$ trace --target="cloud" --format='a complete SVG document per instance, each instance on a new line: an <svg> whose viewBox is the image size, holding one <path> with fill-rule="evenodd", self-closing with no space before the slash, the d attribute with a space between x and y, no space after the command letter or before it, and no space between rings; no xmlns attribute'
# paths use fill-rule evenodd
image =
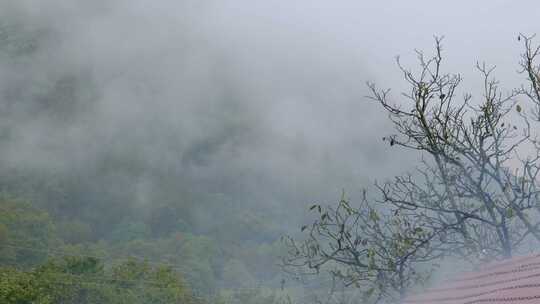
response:
<svg viewBox="0 0 540 304"><path fill-rule="evenodd" d="M495 49L513 38L514 31L529 30L521 17L511 17L515 26L497 21L515 13L526 15L534 13L511 8L505 1L493 1L489 6L466 3L436 5L426 1L368 3L347 0L339 4L323 1L142 1L47 1L23 0L0 3L3 34L0 57L0 104L4 137L0 157L5 166L42 170L65 176L80 175L95 183L132 185L134 202L152 204L155 194L165 189L163 179L192 191L227 197L238 204L254 207L299 207L314 200L336 199L343 186L354 196L362 186L407 170L415 155L390 150L380 139L392 129L384 113L366 99L365 80L374 80L399 91L403 85L392 61L393 55L407 53L416 47L430 48L433 34L446 34L451 67L458 69L466 66L465 74L469 76L476 56L506 58L513 50Z"/></svg>

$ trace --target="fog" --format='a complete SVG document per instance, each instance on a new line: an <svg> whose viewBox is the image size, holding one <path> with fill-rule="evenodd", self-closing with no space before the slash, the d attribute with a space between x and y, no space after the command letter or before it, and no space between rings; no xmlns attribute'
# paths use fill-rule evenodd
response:
<svg viewBox="0 0 540 304"><path fill-rule="evenodd" d="M393 130L384 112L367 98L366 81L373 81L383 87L392 87L395 98L405 86L393 59L399 54L406 65L414 65L414 49L431 50L434 35L444 35L445 58L449 71L464 74L464 89L474 91L481 81L473 67L477 60L497 65L497 75L509 89L523 78L516 73L519 48L516 38L518 33L534 34L540 11L534 1L348 1L277 1L114 0L110 1L36 0L5 0L0 3L0 123L1 130L0 162L6 173L23 170L46 181L52 176L61 181L53 187L66 188L62 180L76 185L76 194L53 198L61 201L58 208L68 208L70 199L83 196L87 207L73 212L87 213L96 202L111 204L120 201L145 208L163 199L176 199L177 193L184 193L188 199L190 218L204 231L218 222L228 222L227 216L216 219L215 212L225 204L264 213L266 220L281 226L285 232L298 228L306 207L314 201L333 202L344 188L354 201L363 187L411 169L420 155L390 148L380 139ZM12 191L9 181L19 178L8 176L1 190Z"/></svg>
<svg viewBox="0 0 540 304"><path fill-rule="evenodd" d="M2 158L8 164L65 173L94 171L108 157L134 159L140 168L136 176L123 176L137 185L135 201L149 204L151 192L161 185L153 178L158 174L209 193L220 193L250 204L301 205L313 200L334 198L344 188L354 190L374 178L382 177L401 162L392 161L380 141L382 130L387 126L375 107L364 100L364 82L375 77L365 63L367 46L359 41L355 32L340 32L337 19L322 23L302 8L307 4L280 7L280 3L245 3L233 5L172 1L150 5L144 1L120 1L77 4L70 1L36 2L4 3L4 24L16 29L21 39L38 37L26 55L14 46L6 49L2 66L3 124L9 132L9 141L3 145ZM322 2L309 8L318 15L325 14ZM70 96L55 100L67 88ZM21 58L13 59L16 51Z"/></svg>

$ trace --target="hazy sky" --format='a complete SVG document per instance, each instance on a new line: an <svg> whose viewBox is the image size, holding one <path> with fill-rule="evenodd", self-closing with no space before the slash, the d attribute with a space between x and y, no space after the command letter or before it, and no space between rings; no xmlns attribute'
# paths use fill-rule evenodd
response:
<svg viewBox="0 0 540 304"><path fill-rule="evenodd" d="M500 78L513 85L521 78L516 73L519 50L517 33L537 33L540 16L540 3L536 1L396 1L276 1L115 0L111 1L35 0L5 0L0 3L1 23L24 37L38 40L38 49L26 55L15 56L5 47L0 60L0 102L7 114L1 125L10 129L10 144L3 147L2 160L8 163L64 172L99 167L108 158L128 159L140 164L138 200L145 201L161 188L154 175L164 175L201 186L202 190L249 202L258 201L277 205L294 202L299 204L336 197L343 186L353 194L364 185L403 172L417 156L390 149L380 139L391 129L384 113L366 99L365 81L370 80L399 92L404 86L393 57L401 53L405 64L414 65L414 48L430 50L434 35L443 35L449 71L465 75L464 88L474 90L478 83L473 67L477 59L497 64ZM60 104L54 96L66 90L72 95Z"/></svg>

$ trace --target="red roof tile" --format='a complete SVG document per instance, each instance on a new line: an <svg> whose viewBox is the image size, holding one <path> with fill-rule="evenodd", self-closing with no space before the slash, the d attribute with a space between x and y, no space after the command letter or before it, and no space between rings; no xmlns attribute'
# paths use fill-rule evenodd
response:
<svg viewBox="0 0 540 304"><path fill-rule="evenodd" d="M465 273L452 280L443 282L439 287L430 289L421 294L408 297L403 303L406 304L473 304L477 303L522 304L540 304L540 255L515 258L500 262L487 264L478 271Z"/></svg>

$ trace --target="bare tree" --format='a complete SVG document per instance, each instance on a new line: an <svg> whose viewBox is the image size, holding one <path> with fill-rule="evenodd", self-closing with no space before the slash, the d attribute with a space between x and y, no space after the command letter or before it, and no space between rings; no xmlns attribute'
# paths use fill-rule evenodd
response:
<svg viewBox="0 0 540 304"><path fill-rule="evenodd" d="M521 34L518 37L518 41L523 41L523 46L525 51L521 54L521 59L519 63L521 68L520 73L526 74L528 85L523 85L519 88L518 92L523 95L528 97L528 99L532 102L534 106L531 110L531 114L536 121L540 121L540 66L537 60L540 55L540 45L534 46L533 41L535 35L529 36Z"/></svg>
<svg viewBox="0 0 540 304"><path fill-rule="evenodd" d="M397 65L410 89L398 96L391 96L390 89L381 89L371 82L367 84L370 91L369 98L384 107L396 133L382 138L391 146L417 151L422 158L415 171L375 185L378 199L367 199L365 195L355 208L343 197L335 207L312 206L318 217L312 224L301 228L308 235L299 241L290 237L285 238L289 251L282 263L286 268L311 274L318 274L325 270L349 285L357 286L371 302L401 299L410 287L425 281L440 259L446 256L456 256L474 263L487 260L508 258L523 249L526 243L540 241L540 209L539 200L540 144L536 138L535 128L540 121L540 66L537 62L540 52L540 47L533 47L533 37L519 35L525 50L520 58L521 73L526 75L527 83L506 93L502 92L498 81L493 78L494 68L477 62L476 67L483 80L483 88L477 99L470 94L460 93L461 75L443 72L442 38L435 37L435 54L428 56L416 50L419 67L417 72L405 67L397 57Z"/></svg>
<svg viewBox="0 0 540 304"><path fill-rule="evenodd" d="M434 241L439 232L434 227L422 222L423 218L411 213L397 210L393 214L377 211L365 196L360 204L354 207L343 196L336 207L330 206L313 205L310 209L317 214L317 218L311 225L302 227L302 231L307 233L307 237L300 242L290 237L284 238L289 254L283 258L283 265L288 272L317 275L324 271L330 272L331 276L340 280L347 286L353 285L360 289L366 299L376 303L383 299L397 300L403 298L408 288L428 278L434 265L429 262L439 258L442 253L436 246L441 243ZM419 270L419 264L424 264L425 270Z"/></svg>
<svg viewBox="0 0 540 304"><path fill-rule="evenodd" d="M483 258L511 257L514 250L530 237L539 240L537 199L538 191L538 150L524 159L520 158L520 149L534 142L531 132L531 123L521 104L516 101L522 90L513 90L505 95L500 91L498 82L492 78L493 69L483 64L477 64L477 69L482 76L484 86L481 100L475 103L470 93L461 98L456 93L462 79L459 74L446 74L442 72L441 38L436 38L436 51L434 56L428 58L421 52L417 52L421 71L415 74L401 64L398 57L398 65L411 88L410 92L401 95L403 100L396 104L390 101L389 90L380 90L373 84L368 84L372 94L370 98L381 104L387 111L397 133L387 138L392 146L399 146L420 151L424 157L416 175L402 176L378 186L384 201L400 209L415 211L423 216L425 221L438 221L442 227L452 227L446 231L448 249L465 257L471 257L471 253L481 253Z"/></svg>

